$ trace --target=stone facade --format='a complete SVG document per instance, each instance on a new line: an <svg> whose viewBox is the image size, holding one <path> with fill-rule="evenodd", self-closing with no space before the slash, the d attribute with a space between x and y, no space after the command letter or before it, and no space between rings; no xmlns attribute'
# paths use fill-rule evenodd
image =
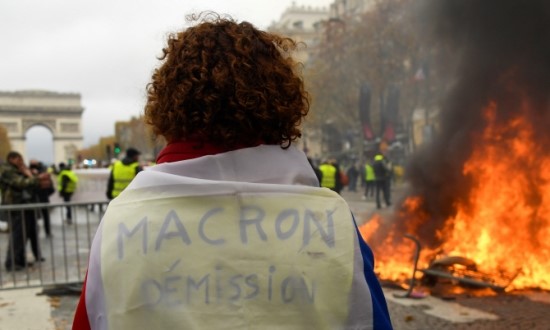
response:
<svg viewBox="0 0 550 330"><path fill-rule="evenodd" d="M308 59L317 51L322 22L329 18L329 13L328 8L321 7L299 6L293 3L291 7L287 8L283 13L278 21L272 23L268 30L271 32L278 33L290 37L301 44L295 56L295 59L307 66Z"/></svg>

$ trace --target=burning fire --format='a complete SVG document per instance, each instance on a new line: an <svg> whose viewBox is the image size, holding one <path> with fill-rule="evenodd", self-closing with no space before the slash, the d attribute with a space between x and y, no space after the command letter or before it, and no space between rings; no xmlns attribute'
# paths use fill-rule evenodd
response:
<svg viewBox="0 0 550 330"><path fill-rule="evenodd" d="M433 259L445 255L466 257L476 262L479 271L504 279L510 279L511 283L506 283L506 290L533 288L550 289L550 155L544 154L539 146L532 126L524 114L530 113L529 104L525 101L517 116L506 120L499 119L498 104L492 101L484 110L485 129L474 137L475 147L469 158L462 166L462 176L471 183L467 198L455 200L455 214L445 220L444 225L434 233L440 246L421 249L418 268L426 268ZM407 233L417 237L424 226L430 222L430 215L423 208L423 199L414 195L404 201L396 218L404 221L406 232L397 233L395 225L383 224L385 220L379 217L372 219L360 228L363 237L372 246L377 258L376 270L381 279L394 281L405 280L412 275L412 258L414 247L411 241L399 239ZM384 235L382 240L375 235Z"/></svg>

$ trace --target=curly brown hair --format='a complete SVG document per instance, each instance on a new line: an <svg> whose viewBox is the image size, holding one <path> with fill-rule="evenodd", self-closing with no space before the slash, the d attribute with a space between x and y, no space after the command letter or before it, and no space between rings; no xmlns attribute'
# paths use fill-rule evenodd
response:
<svg viewBox="0 0 550 330"><path fill-rule="evenodd" d="M207 16L190 17L191 21L203 17L200 23L168 37L168 43L160 59L164 62L153 73L152 80L147 86L148 99L145 108L145 120L152 126L154 134L162 136L169 142L180 140L214 144L229 148L234 148L262 144L278 144L285 148L301 136L300 125L309 110L309 95L304 89L304 82L297 72L299 64L289 55L297 48L297 43L291 39L262 31L247 22L238 23L231 18L208 12Z"/></svg>

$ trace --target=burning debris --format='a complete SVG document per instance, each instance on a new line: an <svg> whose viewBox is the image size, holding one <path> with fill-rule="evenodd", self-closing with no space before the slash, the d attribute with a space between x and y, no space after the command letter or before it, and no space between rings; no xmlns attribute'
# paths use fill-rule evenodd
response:
<svg viewBox="0 0 550 330"><path fill-rule="evenodd" d="M492 274L492 280L496 280L496 274L505 274L512 282L505 286L506 290L533 288L550 289L550 169L550 2L543 0L521 2L512 0L484 1L466 0L460 1L430 1L426 11L439 35L456 57L455 81L441 107L441 120L438 134L429 145L415 154L408 167L407 174L410 189L392 219L373 219L361 228L363 236L374 249L378 259L377 270L383 280L404 281L410 276L411 262L415 247L404 235L409 234L419 239L424 247L417 264L428 275L434 261L449 257L459 257L472 263L463 267L466 273L473 264L478 274ZM437 271L451 274L449 269L439 264ZM489 278L482 278L488 284Z"/></svg>
<svg viewBox="0 0 550 330"><path fill-rule="evenodd" d="M427 269L419 269L418 264L421 246L420 242L415 237L408 235L404 236L414 241L416 248L414 254L414 266L407 292L403 295L399 295L396 297L405 298L421 298L425 295L413 292L417 281L417 271L423 274L421 278L421 284L424 286L434 287L440 280L449 280L452 285L456 284L476 289L483 288L488 288L497 292L503 292L511 283L520 272L519 270L514 275L506 274L488 274L479 270L477 265L474 260L458 256L452 256L442 257L432 261Z"/></svg>

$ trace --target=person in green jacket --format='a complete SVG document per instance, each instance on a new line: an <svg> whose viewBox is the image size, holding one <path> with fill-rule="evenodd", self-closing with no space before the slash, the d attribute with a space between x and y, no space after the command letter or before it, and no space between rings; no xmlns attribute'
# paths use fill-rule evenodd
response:
<svg viewBox="0 0 550 330"><path fill-rule="evenodd" d="M76 189L78 181L78 178L75 173L71 170L71 166L66 164L62 162L59 164L58 183L58 188L60 196L62 197L64 202L70 202L73 195ZM72 224L72 213L71 206L66 205L66 219L68 225Z"/></svg>

